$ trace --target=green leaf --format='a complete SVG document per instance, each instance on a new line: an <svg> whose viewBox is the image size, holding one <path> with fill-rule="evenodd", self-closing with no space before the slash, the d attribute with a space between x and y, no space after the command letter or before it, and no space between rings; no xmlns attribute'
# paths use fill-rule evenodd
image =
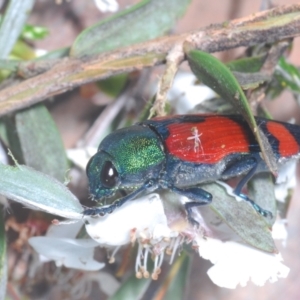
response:
<svg viewBox="0 0 300 300"><path fill-rule="evenodd" d="M162 283L159 289L156 293L157 296L154 297L153 300L158 299L162 299L162 294L164 300L179 300L184 299L184 293L188 285L188 281L190 268L191 258L187 253L183 251L173 264L167 276Z"/></svg>
<svg viewBox="0 0 300 300"><path fill-rule="evenodd" d="M34 49L29 46L24 42L20 40L18 40L15 44L11 52L10 57L11 58L16 59L27 60L31 60L35 59L36 55Z"/></svg>
<svg viewBox="0 0 300 300"><path fill-rule="evenodd" d="M31 10L35 1L33 0L10 0L9 4L1 23L0 30L0 58L7 58L13 47L19 37L24 25Z"/></svg>
<svg viewBox="0 0 300 300"><path fill-rule="evenodd" d="M151 279L137 279L135 275L136 274L133 274L124 282L118 290L113 296L108 299L111 300L122 300L126 299L135 300L143 299L143 297L145 293L151 282Z"/></svg>
<svg viewBox="0 0 300 300"><path fill-rule="evenodd" d="M47 109L43 104L40 104L19 112L15 116L15 132L18 140L17 145L19 144L24 162L29 166L35 169L52 176L60 181L64 181L68 167L68 163L62 141L56 125ZM18 147L14 147L13 149L18 151Z"/></svg>
<svg viewBox="0 0 300 300"><path fill-rule="evenodd" d="M8 144L8 140L6 127L4 122L3 119L0 119L0 138L3 142Z"/></svg>
<svg viewBox="0 0 300 300"><path fill-rule="evenodd" d="M234 75L238 81L243 90L254 89L258 87L260 85L265 82L270 81L270 76L260 73L247 73L233 72Z"/></svg>
<svg viewBox="0 0 300 300"><path fill-rule="evenodd" d="M245 201L238 201L227 193L224 187L215 183L213 184L209 184L201 185L201 187L213 195L213 201L208 207L214 211L243 241L247 244L252 246L260 250L272 253L278 253L267 221L263 216L259 215L249 203ZM267 209L270 207L262 207Z"/></svg>
<svg viewBox="0 0 300 300"><path fill-rule="evenodd" d="M247 100L237 80L228 68L216 58L210 54L202 51L196 50L192 50L187 53L187 56L191 69L198 79L218 93L221 97L230 102L247 120L251 119L251 125L255 121L250 108Z"/></svg>
<svg viewBox="0 0 300 300"><path fill-rule="evenodd" d="M247 57L231 61L225 64L232 71L246 73L252 73L259 72L264 63L267 56L267 53L262 55L250 57Z"/></svg>
<svg viewBox="0 0 300 300"><path fill-rule="evenodd" d="M127 81L128 75L126 74L118 74L120 75L113 76L103 80L99 81L98 84L99 88L105 93L110 96L114 98L118 96L124 88Z"/></svg>
<svg viewBox="0 0 300 300"><path fill-rule="evenodd" d="M297 87L296 90L299 91L300 91L300 72L298 68L297 68L293 65L287 62L285 58L282 56L279 60L278 64L281 69L286 72L286 78L295 83L296 87Z"/></svg>
<svg viewBox="0 0 300 300"><path fill-rule="evenodd" d="M237 80L228 68L216 58L210 54L202 51L190 49L190 45L186 43L185 50L189 64L191 69L198 79L218 93L224 99L232 103L233 107L239 111L247 121L253 132L260 146L262 153L264 159L273 174L277 174L277 166L276 159L272 150L272 148L267 139L257 125L246 97Z"/></svg>
<svg viewBox="0 0 300 300"><path fill-rule="evenodd" d="M190 0L144 0L137 4L83 31L76 39L71 49L71 56L80 56L97 54L114 49L153 39L164 34L172 28L176 20L185 12Z"/></svg>
<svg viewBox="0 0 300 300"><path fill-rule="evenodd" d="M24 160L22 151L20 143L13 118L9 117L4 117L5 123L5 136L7 139L7 146L13 154L15 160L19 162L20 164L24 164Z"/></svg>
<svg viewBox="0 0 300 300"><path fill-rule="evenodd" d="M278 63L278 65L276 69L274 79L271 83L269 90L270 94L271 92L272 97L275 97L279 95L283 90L288 89L294 93L298 95L300 94L300 71L294 66L286 61L284 57L281 57Z"/></svg>
<svg viewBox="0 0 300 300"><path fill-rule="evenodd" d="M47 36L49 35L49 31L47 28L39 26L35 26L28 24L26 24L23 28L22 35L21 33L21 38L32 40L38 40L43 39Z"/></svg>
<svg viewBox="0 0 300 300"><path fill-rule="evenodd" d="M6 290L7 278L7 264L6 245L6 239L4 221L4 215L2 209L0 209L0 300L5 299Z"/></svg>
<svg viewBox="0 0 300 300"><path fill-rule="evenodd" d="M52 177L22 165L18 165L14 167L0 164L0 194L12 200L22 203L31 208L45 211L49 213L67 218L81 219L83 210L77 198L70 192L66 186Z"/></svg>

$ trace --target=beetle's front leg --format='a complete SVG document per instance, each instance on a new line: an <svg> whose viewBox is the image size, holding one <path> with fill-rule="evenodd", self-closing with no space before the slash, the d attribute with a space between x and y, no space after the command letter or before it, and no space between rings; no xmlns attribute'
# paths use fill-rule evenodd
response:
<svg viewBox="0 0 300 300"><path fill-rule="evenodd" d="M204 205L210 204L212 200L212 195L208 192L199 187L179 188L171 185L170 189L175 192L181 195L188 197L189 199L193 200L192 202L188 202L184 204L185 209L187 213L187 217L189 222L193 225L198 227L199 223L192 217L192 208Z"/></svg>
<svg viewBox="0 0 300 300"><path fill-rule="evenodd" d="M92 217L99 216L104 216L104 215L112 213L118 206L116 203L123 199L123 198L121 199L116 201L112 204L108 206L102 207L96 207L85 209L82 213L83 215L88 216L94 216Z"/></svg>
<svg viewBox="0 0 300 300"><path fill-rule="evenodd" d="M132 200L144 191L148 189L152 189L155 184L154 180L149 180L146 182L139 188L133 192L125 196L124 197L113 202L111 205L103 207L96 207L85 209L82 213L84 214L82 215L93 216L104 216L104 215L112 213L115 209L121 206L126 202L130 200Z"/></svg>

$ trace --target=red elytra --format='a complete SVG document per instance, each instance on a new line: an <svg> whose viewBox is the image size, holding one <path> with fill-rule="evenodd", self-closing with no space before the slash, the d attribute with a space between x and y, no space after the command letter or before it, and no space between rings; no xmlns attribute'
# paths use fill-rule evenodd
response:
<svg viewBox="0 0 300 300"><path fill-rule="evenodd" d="M185 161L206 163L216 163L220 161L227 155L235 153L249 153L249 128L248 130L239 124L228 118L223 116L213 116L200 123L176 123L168 125L169 136L165 141L166 148L171 154Z"/></svg>
<svg viewBox="0 0 300 300"><path fill-rule="evenodd" d="M286 157L295 155L299 153L300 151L299 146L293 135L290 132L283 124L271 122L268 122L266 125L268 132L274 136L279 142L279 146L278 150L281 157Z"/></svg>

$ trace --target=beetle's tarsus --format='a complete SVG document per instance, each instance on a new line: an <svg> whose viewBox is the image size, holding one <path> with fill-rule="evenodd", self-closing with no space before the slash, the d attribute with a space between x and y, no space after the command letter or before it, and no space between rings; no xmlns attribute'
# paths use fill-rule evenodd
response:
<svg viewBox="0 0 300 300"><path fill-rule="evenodd" d="M94 217L100 216L104 216L113 212L115 208L115 205L110 205L112 206L97 208L98 207L93 208L89 208L84 210L83 213L83 215Z"/></svg>
<svg viewBox="0 0 300 300"><path fill-rule="evenodd" d="M247 196L241 193L241 194L237 195L239 196L246 201L249 202L252 206L258 213L264 217L269 218L267 219L271 219L273 218L273 214L269 211L262 208L256 203Z"/></svg>

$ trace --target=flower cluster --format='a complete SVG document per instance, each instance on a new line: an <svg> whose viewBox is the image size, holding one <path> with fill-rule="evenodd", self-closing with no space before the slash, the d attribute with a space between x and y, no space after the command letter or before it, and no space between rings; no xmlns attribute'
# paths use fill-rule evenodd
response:
<svg viewBox="0 0 300 300"><path fill-rule="evenodd" d="M59 225L53 230L53 226L46 237L34 237L30 239L30 244L43 256L56 261L57 265L63 265L84 270L100 270L104 265L93 260L93 248L99 245L113 250L109 262L114 262L114 255L121 246L131 243L138 243L138 250L135 267L137 277L157 279L160 272L161 265L166 254L170 256L169 261L172 262L183 244L190 244L203 258L211 261L215 265L209 269L208 274L212 281L217 285L228 288L234 288L239 284L243 286L250 280L258 285L262 285L268 280L273 283L278 278L287 276L290 269L283 265L281 256L277 254L266 253L238 242L232 241L223 242L224 237L224 227L220 230L212 229L207 225L207 221L198 211L194 214L195 220L202 225L198 228L191 225L187 220L181 204L188 200L184 197L169 193L160 194L152 194L126 203L112 214L102 217L84 217L85 229L92 239L79 240L74 238L82 225L81 222L68 225ZM153 270L147 270L147 262L151 257L154 262Z"/></svg>

